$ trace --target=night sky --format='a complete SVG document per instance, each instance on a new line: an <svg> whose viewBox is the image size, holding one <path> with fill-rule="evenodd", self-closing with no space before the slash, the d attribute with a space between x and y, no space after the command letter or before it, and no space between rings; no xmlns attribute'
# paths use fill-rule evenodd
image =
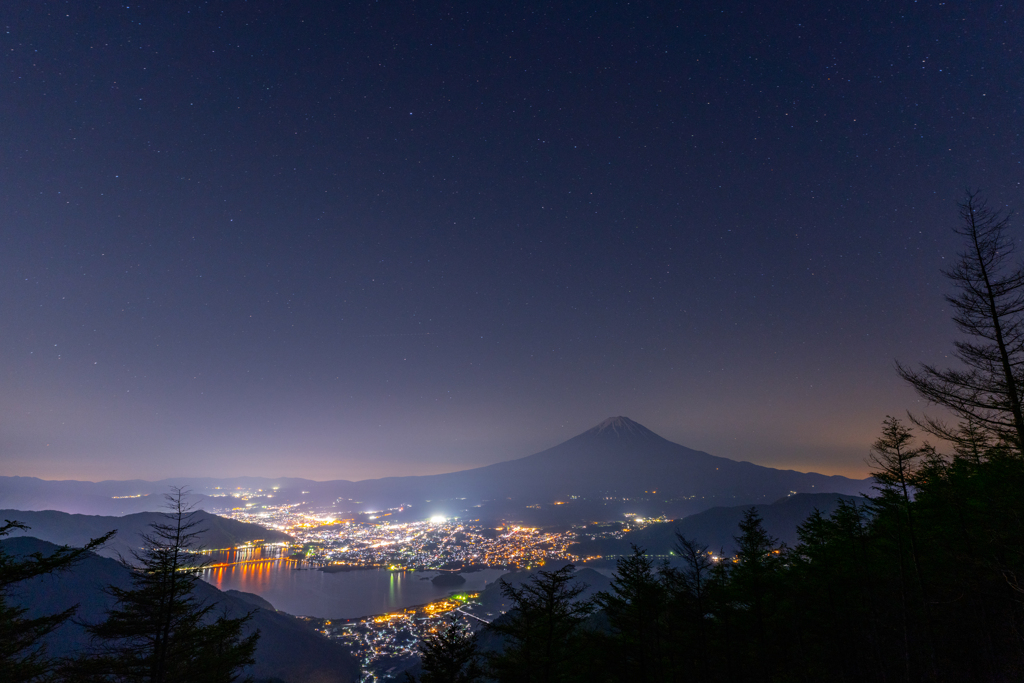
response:
<svg viewBox="0 0 1024 683"><path fill-rule="evenodd" d="M1021 128L1024 120L1024 9L1017 3L979 2L368 2L58 2L5 0L0 9L0 474L88 480L247 475L351 479L448 471L524 456L563 441L613 415L625 415L685 446L770 466L865 476L865 457L885 415L925 408L894 373L893 361L946 363L954 335L940 270L956 253L956 203L968 187L982 190L993 206L1024 208Z"/></svg>

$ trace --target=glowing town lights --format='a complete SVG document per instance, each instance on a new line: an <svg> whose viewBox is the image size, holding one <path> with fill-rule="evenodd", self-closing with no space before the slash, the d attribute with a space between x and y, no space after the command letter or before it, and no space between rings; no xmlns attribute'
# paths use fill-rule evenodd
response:
<svg viewBox="0 0 1024 683"><path fill-rule="evenodd" d="M399 613L392 613L378 616L373 618L374 623L384 623L407 618L405 614Z"/></svg>
<svg viewBox="0 0 1024 683"><path fill-rule="evenodd" d="M385 517L399 508L376 511L376 520L363 524L356 519L339 519L342 515L319 512L302 512L293 505L253 505L247 508L235 508L230 516L240 521L255 522L290 533L295 539L280 546L292 548L275 562L307 562L312 566L337 567L326 571L346 571L346 567L402 571L469 566L518 568L543 566L547 562L564 560L577 563L583 559L568 550L580 533L572 530L555 533L513 524L500 524L489 532L470 520L460 524L460 519L440 514L413 522L387 521ZM236 556L230 559L240 563L250 563L256 557ZM614 537L620 537L629 529L624 527ZM252 563L261 572L267 565Z"/></svg>

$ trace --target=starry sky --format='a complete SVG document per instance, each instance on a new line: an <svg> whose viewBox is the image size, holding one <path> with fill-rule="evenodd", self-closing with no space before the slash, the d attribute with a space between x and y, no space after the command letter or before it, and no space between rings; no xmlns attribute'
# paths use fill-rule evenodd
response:
<svg viewBox="0 0 1024 683"><path fill-rule="evenodd" d="M249 475L353 479L450 471L518 457L555 445L613 415L625 415L687 447L776 467L865 477L865 457L884 416L926 409L894 373L893 361L946 363L954 335L940 270L956 254L956 204L967 188L981 189L992 206L1023 208L1024 7L1006 2L532 2L98 1L6 0L0 14L0 474L88 480Z"/></svg>

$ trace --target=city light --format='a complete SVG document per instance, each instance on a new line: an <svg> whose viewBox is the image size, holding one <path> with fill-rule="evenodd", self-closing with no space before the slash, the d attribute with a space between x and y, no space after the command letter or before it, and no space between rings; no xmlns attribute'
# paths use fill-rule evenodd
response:
<svg viewBox="0 0 1024 683"><path fill-rule="evenodd" d="M559 530L540 529L509 520L491 524L436 514L419 521L388 521L383 518L399 511L399 507L373 511L376 520L369 520L369 512L348 519L340 507L312 509L305 504L270 505L262 502L231 510L227 516L242 522L256 523L283 531L292 537L291 542L268 544L256 540L242 547L224 550L210 570L207 579L216 585L231 571L262 575L275 571L274 567L294 567L331 573L365 569L396 572L432 572L421 579L433 579L438 570L448 575L485 569L532 570L560 562L579 563L612 557L569 551L574 545L583 541L622 539L646 525L669 520L630 513L623 522L607 524L595 522ZM321 633L353 647L363 664L364 682L389 680L396 665L414 661L422 637L441 628L446 618L460 619L477 630L497 615L474 608L476 595L466 592L400 611L348 620L308 618Z"/></svg>

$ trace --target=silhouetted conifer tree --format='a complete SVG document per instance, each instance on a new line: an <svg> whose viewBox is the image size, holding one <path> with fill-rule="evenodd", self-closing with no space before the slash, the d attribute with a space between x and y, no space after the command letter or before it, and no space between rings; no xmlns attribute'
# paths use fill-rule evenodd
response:
<svg viewBox="0 0 1024 683"><path fill-rule="evenodd" d="M946 299L954 308L954 321L967 338L954 344L954 353L963 365L962 369L941 370L925 363L916 371L897 363L899 374L927 400L950 410L973 429L985 431L996 440L1013 444L1019 452L1024 446L1024 413L1022 407L1024 360L1024 265L1012 262L1016 241L1008 234L1009 215L989 208L977 193L970 192L959 206L960 224L953 230L965 240L959 261L943 273L960 291ZM938 420L926 418L920 423L928 432L955 443L961 431Z"/></svg>
<svg viewBox="0 0 1024 683"><path fill-rule="evenodd" d="M655 568L653 560L641 549L633 545L632 554L618 559L610 593L603 591L597 594L594 603L604 609L612 631L605 654L609 672L616 672L619 680L628 678L639 683L665 680L667 654L664 640L667 624L668 593Z"/></svg>
<svg viewBox="0 0 1024 683"><path fill-rule="evenodd" d="M682 567L664 567L662 574L669 593L671 610L669 619L678 640L686 640L689 644L684 653L680 647L671 654L677 669L688 671L699 677L707 677L710 672L710 630L711 592L715 562L708 546L687 538L677 531L675 535L674 552L682 560Z"/></svg>
<svg viewBox="0 0 1024 683"><path fill-rule="evenodd" d="M445 622L441 627L425 636L418 645L423 671L420 679L421 683L474 683L482 678L483 672L479 662L480 656L477 645L477 638L468 624L453 617ZM407 680L416 681L411 675L407 675Z"/></svg>
<svg viewBox="0 0 1024 683"><path fill-rule="evenodd" d="M488 675L500 683L561 683L575 680L581 665L580 631L583 623L594 609L592 602L578 598L587 587L575 580L575 568L571 564L555 571L540 571L529 581L518 588L501 580L501 591L513 605L507 613L490 624L487 628L502 637L504 642L503 651L491 655L487 660Z"/></svg>
<svg viewBox="0 0 1024 683"><path fill-rule="evenodd" d="M177 488L169 499L168 523L153 523L152 533L144 536L145 548L123 563L132 573L132 589L110 586L107 591L117 600L104 622L87 627L97 647L95 651L68 670L67 675L78 680L157 683L229 683L239 678L241 669L252 664L259 631L244 637L243 632L253 613L230 619L226 615L214 616L214 605L201 603L193 594L203 567L192 552L201 529L183 500L184 492Z"/></svg>
<svg viewBox="0 0 1024 683"><path fill-rule="evenodd" d="M778 574L782 567L782 553L786 548L765 530L762 519L755 506L745 512L739 526L741 534L735 538L738 550L729 575L729 584L732 591L735 621L739 623L745 638L749 638L754 646L753 656L750 662L753 675L768 680L774 670L778 652L769 649L769 623L777 592Z"/></svg>
<svg viewBox="0 0 1024 683"><path fill-rule="evenodd" d="M882 435L874 442L868 461L875 466L872 473L876 483L874 488L880 493L874 505L891 514L879 516L880 522L895 521L891 528L896 541L896 555L900 570L902 620L907 676L912 677L910 669L913 664L911 638L915 620L912 611L920 610L921 615L918 620L925 643L928 665L934 678L935 672L931 616L919 545L915 528L912 493L918 483L922 460L931 460L935 455L934 449L927 444L917 448L913 448L914 434L897 418L888 416L883 423Z"/></svg>
<svg viewBox="0 0 1024 683"><path fill-rule="evenodd" d="M816 511L798 528L799 543L787 557L786 580L789 605L782 618L799 634L795 640L801 647L799 659L804 676L812 680L831 678L838 681L868 681L885 679L881 645L883 638L878 629L879 617L876 610L877 590L874 574L874 556L869 549L870 539L866 506L841 500L829 518Z"/></svg>

